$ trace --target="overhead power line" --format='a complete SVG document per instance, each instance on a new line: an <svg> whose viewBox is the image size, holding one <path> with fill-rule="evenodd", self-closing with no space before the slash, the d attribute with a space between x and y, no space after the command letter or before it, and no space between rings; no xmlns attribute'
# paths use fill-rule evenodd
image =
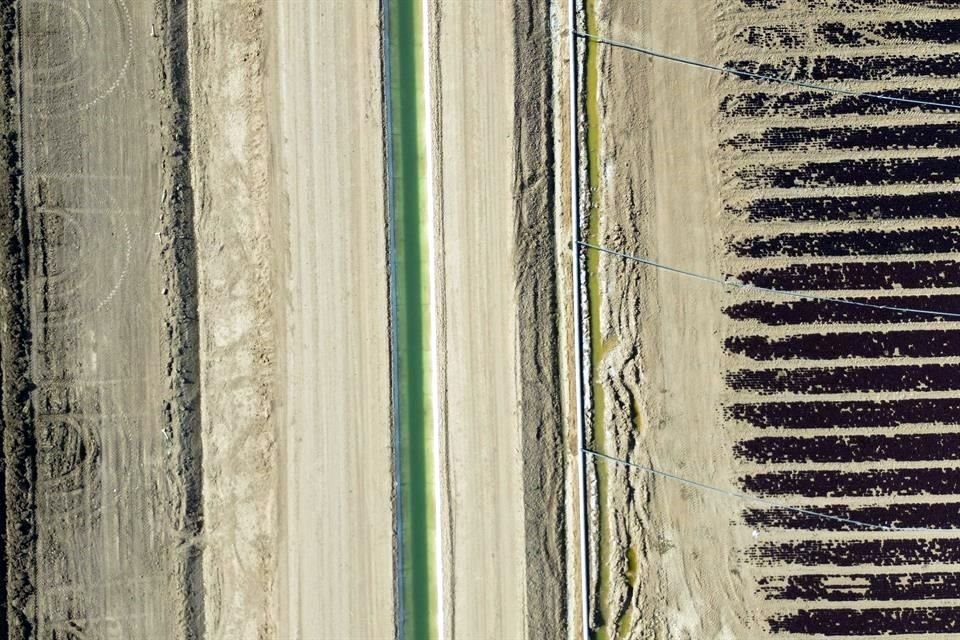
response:
<svg viewBox="0 0 960 640"><path fill-rule="evenodd" d="M842 95L923 106L934 107L960 111L960 105L956 104L900 97L884 94L857 91L828 85L813 83L759 73L737 68L713 64L698 60L675 55L628 43L609 39L589 33L574 31L575 36L602 44L632 51L669 61L763 82L781 83L811 90L829 92Z"/></svg>
<svg viewBox="0 0 960 640"><path fill-rule="evenodd" d="M916 314L934 317L951 318L960 320L960 313L878 304L849 299L821 296L795 291L758 286L736 280L720 278L685 270L658 262L646 257L624 253L604 246L578 241L580 246L666 271L686 277L731 288L763 292L812 301L841 304L908 314Z"/></svg>
<svg viewBox="0 0 960 640"><path fill-rule="evenodd" d="M593 457L650 474L708 491L732 497L742 501L759 503L771 508L790 511L814 517L850 525L887 532L910 532L957 533L960 529L927 528L921 527L903 527L866 522L855 519L830 514L810 509L783 504L769 499L738 492L707 484L648 466L636 463L587 448L583 451Z"/></svg>

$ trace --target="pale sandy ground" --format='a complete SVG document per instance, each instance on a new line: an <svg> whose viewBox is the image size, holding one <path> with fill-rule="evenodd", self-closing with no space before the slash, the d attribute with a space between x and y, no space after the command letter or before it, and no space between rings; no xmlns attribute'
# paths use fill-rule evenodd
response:
<svg viewBox="0 0 960 640"><path fill-rule="evenodd" d="M282 355L286 379L285 407L278 418L283 426L281 492L285 501L281 532L280 586L281 596L279 639L388 638L394 635L392 478L389 350L380 47L378 2L278 2L274 7L279 116L274 133L274 157L289 226L286 247L277 250L287 258L285 350Z"/></svg>
<svg viewBox="0 0 960 640"><path fill-rule="evenodd" d="M447 638L524 638L527 612L520 413L519 408L515 258L514 179L513 7L508 3L476 3L447 0L436 4L435 98L440 137L434 148L439 167L437 210L442 262L442 312L441 356L445 402L440 423L444 432L447 512L450 518L444 529Z"/></svg>
<svg viewBox="0 0 960 640"><path fill-rule="evenodd" d="M202 363L204 472L206 631L207 639L256 639L277 637L278 482L280 473L274 406L275 393L282 388L276 361L276 317L272 293L278 286L271 252L283 249L271 235L271 222L281 210L270 194L271 163L264 78L267 61L265 26L259 0L227 0L215 3L191 2L190 54L193 113L193 182L195 190L199 282L200 358Z"/></svg>
<svg viewBox="0 0 960 640"><path fill-rule="evenodd" d="M730 443L717 418L722 388L720 341L722 289L658 272L604 256L601 261L603 287L602 330L615 344L604 363L606 451L714 485L732 487ZM713 155L716 144L713 122L717 77L706 72L646 58L630 51L601 47L602 243L696 272L720 274L715 249L720 239L718 180ZM740 621L749 618L741 575L729 569L736 550L750 539L749 529L730 526L739 504L599 461L609 470L609 494L604 506L612 519L604 559L611 573L610 590L602 604L613 623L628 615L624 630L629 638L653 635L710 639L747 637ZM628 3L597 1L600 35L700 59L713 60L712 14L695 3L660 2ZM632 547L640 555L639 573L631 580L627 572L627 550ZM632 407L640 411L637 422L629 418Z"/></svg>
<svg viewBox="0 0 960 640"><path fill-rule="evenodd" d="M387 638L394 632L388 335L379 27L376 7L339 3L286 3L267 13L268 28L276 28L276 76L267 75L267 86L279 90L267 104L277 115L272 127L278 199L267 204L258 180L248 176L219 186L207 225L232 206L254 209L231 227L254 254L253 266L262 267L263 228L257 207L279 207L273 217L289 220L289 229L274 227L273 250L282 257L275 269L287 273L282 308L288 330L279 355L286 397L273 417L286 433L280 443L282 460L279 583L275 590L239 588L242 563L226 562L219 580L240 592L221 604L234 629L253 632L256 625L237 616L244 608L279 596L279 638ZM524 637L527 626L523 478L519 405L518 313L515 286L514 149L513 10L505 3L492 12L470 4L443 1L434 6L436 43L432 53L435 106L436 232L440 343L444 488L443 523L445 637ZM261 144L258 120L241 131L207 122L229 151L210 158L226 170L232 161L256 175L256 159L238 147ZM228 74L219 99L225 107L252 109L235 89L250 84L249 77L231 82ZM242 283L232 295L237 324L248 306L262 304ZM249 52L241 44L212 50L227 74L229 56ZM241 476L255 480L258 461L269 455L268 428L262 428L261 454ZM234 335L240 353L257 347L255 330ZM250 494L248 512L273 508L269 497ZM221 262L213 242L208 254L212 279ZM261 569L270 576L269 549L260 549ZM324 50L352 51L332 65ZM260 530L259 542L269 544L271 531ZM239 547L242 541L221 542L226 549ZM257 617L269 630L270 615Z"/></svg>

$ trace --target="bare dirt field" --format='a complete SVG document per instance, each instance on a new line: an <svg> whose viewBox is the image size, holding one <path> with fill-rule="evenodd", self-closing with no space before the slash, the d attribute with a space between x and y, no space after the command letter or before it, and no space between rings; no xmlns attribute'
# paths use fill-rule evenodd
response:
<svg viewBox="0 0 960 640"><path fill-rule="evenodd" d="M953 318L727 288L603 254L598 261L600 349L588 371L603 391L591 400L592 445L606 453L727 491L742 492L832 516L834 520L748 501L595 457L591 525L591 624L608 637L734 638L840 636L952 637L958 628L955 482L956 392ZM949 2L723 1L711 8L667 2L598 2L590 3L581 27L613 40L765 74L926 102L896 102L747 80L603 45L580 61L599 70L595 93L585 75L582 120L599 132L595 146L584 136L582 145L598 179L583 171L584 188L592 190L599 227L582 226L591 241L679 268L759 286L877 305L955 312L956 111L943 103L958 103L955 15Z"/></svg>
<svg viewBox="0 0 960 640"><path fill-rule="evenodd" d="M175 2L144 6L117 0L72 9L60 3L23 2L5 8L5 75L7 119L6 151L10 174L5 221L5 261L3 391L8 638L59 637L78 632L91 637L193 637L204 623L203 545L197 537L203 524L203 478L198 383L197 283L191 176L184 157L190 143L190 112L185 18Z"/></svg>
<svg viewBox="0 0 960 640"><path fill-rule="evenodd" d="M391 292L389 113L385 85L385 4L330 1L288 3L97 0L24 0L3 6L3 152L7 167L0 294L3 445L5 605L0 632L10 638L395 638L403 627L399 546L396 390ZM443 597L442 637L562 637L566 631L565 481L560 413L551 94L553 66L549 2L498 4L493 11L459 2L427 2L432 40L425 44L424 72L434 81L432 130L434 275L439 286L435 315L441 431L437 446L442 568L435 587Z"/></svg>
<svg viewBox="0 0 960 640"><path fill-rule="evenodd" d="M11 171L6 194L3 332L2 344L6 561L4 635L15 638L259 637L273 626L276 472L269 404L272 380L269 314L263 314L269 253L264 243L266 166L260 60L262 28L254 3L223 3L215 21L207 8L175 2L150 5L108 0L85 5L62 2L10 2L5 9L6 160ZM230 82L203 82L228 67L235 72ZM211 121L212 109L230 111L233 122ZM223 252L225 244L245 250Z"/></svg>

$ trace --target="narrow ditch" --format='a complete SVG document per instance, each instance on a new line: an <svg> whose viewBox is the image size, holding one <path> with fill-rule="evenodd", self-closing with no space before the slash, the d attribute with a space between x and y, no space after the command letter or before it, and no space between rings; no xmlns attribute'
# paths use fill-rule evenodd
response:
<svg viewBox="0 0 960 640"><path fill-rule="evenodd" d="M600 268L600 252L590 251L586 253L586 284L589 352L585 361L589 363L590 383L590 399L586 441L595 450L606 451L605 410L605 394L602 379L602 363L612 345L604 339L600 322L602 299ZM602 178L600 162L600 135L599 86L600 64L598 42L588 39L585 43L584 69L582 73L585 81L582 102L585 114L586 140L587 196L586 243L601 244L600 204L602 196ZM611 636L610 625L616 625L608 606L610 599L610 568L607 559L609 553L610 531L609 515L605 507L608 491L608 472L604 465L593 464L592 468L596 483L596 530L592 532L596 553L595 601L591 635L596 640L606 640ZM582 7L586 32L597 33L597 14L594 0L584 0Z"/></svg>

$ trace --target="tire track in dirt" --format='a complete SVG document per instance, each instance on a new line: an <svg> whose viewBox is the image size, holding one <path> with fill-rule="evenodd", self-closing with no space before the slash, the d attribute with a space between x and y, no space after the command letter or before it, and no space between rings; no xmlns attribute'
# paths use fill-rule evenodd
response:
<svg viewBox="0 0 960 640"><path fill-rule="evenodd" d="M204 631L201 525L202 451L200 447L196 278L190 174L189 102L185 0L130 7L122 0L82 5L64 0L24 0L4 5L5 158L11 177L8 187L1 303L5 489L7 636L14 638L91 637L155 637L202 638Z"/></svg>
<svg viewBox="0 0 960 640"><path fill-rule="evenodd" d="M764 570L756 582L771 633L845 635L953 633L960 627L960 607L934 602L955 598L960 580L960 540L945 531L957 527L958 436L960 396L955 364L916 361L960 354L960 330L940 318L818 301L757 298L727 305L731 333L724 338L728 398L722 411L741 438L734 446L742 490L788 502L830 499L817 511L892 528L930 528L936 533L870 530L773 507L746 507L741 515L748 526L776 534L741 551L743 559ZM955 226L930 226L933 220L949 221L960 211L958 160L953 157L960 116L946 107L897 103L725 80L718 117L728 133L721 143L722 190L730 232L725 243L727 271L739 280L760 287L817 291L819 295L886 305L945 311L960 309L960 272L954 259L960 240ZM723 64L755 72L914 99L960 104L958 33L957 5L937 0L741 0L724 4L721 20ZM931 185L924 193L891 192L890 185ZM869 568L904 567L897 573L871 573ZM920 567L934 563L946 568L932 573ZM929 607L905 603L931 599ZM751 131L734 132L747 121Z"/></svg>

